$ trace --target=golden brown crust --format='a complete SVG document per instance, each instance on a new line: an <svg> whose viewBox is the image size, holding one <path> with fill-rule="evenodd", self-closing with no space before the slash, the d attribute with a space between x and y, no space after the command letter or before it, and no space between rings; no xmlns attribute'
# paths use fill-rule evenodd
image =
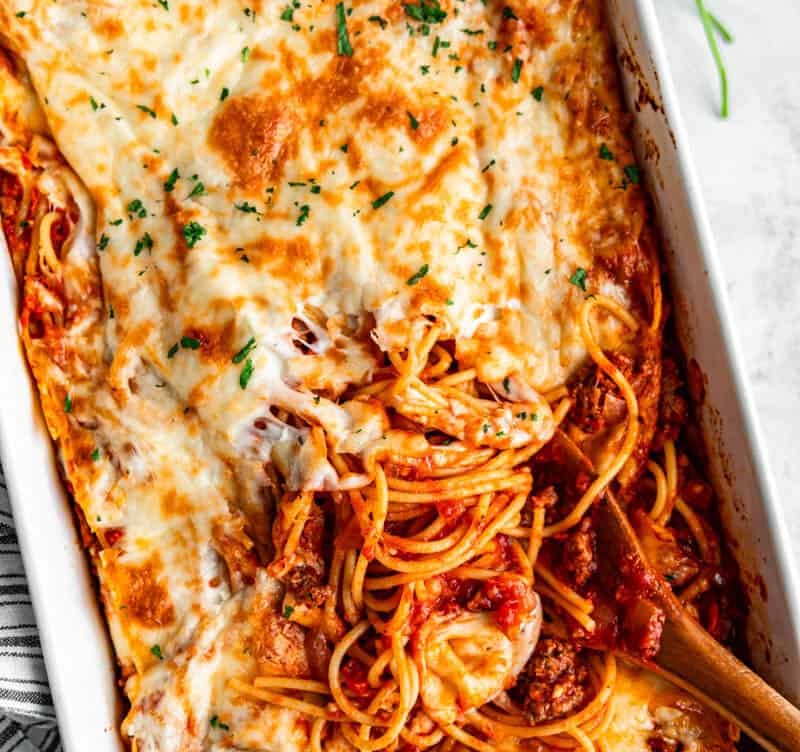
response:
<svg viewBox="0 0 800 752"><path fill-rule="evenodd" d="M223 159L239 185L252 190L261 190L270 185L281 175L283 163L289 158L294 138L294 131L297 126L290 103L285 103L279 108L267 97L254 95L232 98L215 117L209 135L209 144Z"/></svg>

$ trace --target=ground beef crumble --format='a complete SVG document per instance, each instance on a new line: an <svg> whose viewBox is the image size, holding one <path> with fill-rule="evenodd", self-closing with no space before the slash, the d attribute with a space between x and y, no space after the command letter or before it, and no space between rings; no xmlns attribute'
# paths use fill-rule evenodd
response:
<svg viewBox="0 0 800 752"><path fill-rule="evenodd" d="M587 702L592 691L588 666L588 651L579 651L568 642L555 638L543 638L538 643L536 651L520 676L516 689L517 698L529 720L534 723L540 723L564 717L575 712Z"/></svg>

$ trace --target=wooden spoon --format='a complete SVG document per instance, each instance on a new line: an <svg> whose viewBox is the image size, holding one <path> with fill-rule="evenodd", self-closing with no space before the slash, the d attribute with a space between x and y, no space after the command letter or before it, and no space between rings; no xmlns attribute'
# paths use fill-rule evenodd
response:
<svg viewBox="0 0 800 752"><path fill-rule="evenodd" d="M689 616L661 576L653 573L657 583L656 592L651 598L666 616L660 647L651 664L633 656L628 656L654 670L739 727L770 752L800 752L800 711L723 647ZM653 572L625 513L610 491L606 491L605 498L598 506L596 524L599 546L616 562L636 560L648 571Z"/></svg>

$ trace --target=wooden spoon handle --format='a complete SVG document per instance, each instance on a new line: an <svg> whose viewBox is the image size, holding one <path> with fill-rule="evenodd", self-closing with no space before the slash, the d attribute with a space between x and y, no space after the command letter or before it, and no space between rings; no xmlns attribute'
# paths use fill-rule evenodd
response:
<svg viewBox="0 0 800 752"><path fill-rule="evenodd" d="M662 638L661 648L654 661L665 677L680 686L741 728L770 752L800 752L800 711L720 645L681 610L668 609L674 613L668 614Z"/></svg>

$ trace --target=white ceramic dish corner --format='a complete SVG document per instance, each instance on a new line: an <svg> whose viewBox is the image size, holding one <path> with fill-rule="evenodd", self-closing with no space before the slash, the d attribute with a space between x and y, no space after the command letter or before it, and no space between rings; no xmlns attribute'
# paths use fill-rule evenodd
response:
<svg viewBox="0 0 800 752"><path fill-rule="evenodd" d="M610 16L623 64L621 68L629 104L635 115L638 154L652 192L663 235L665 255L672 279L680 336L688 357L697 361L707 379L703 421L715 483L723 505L723 516L752 601L749 637L755 667L794 701L800 699L800 601L789 557L789 544L766 464L752 405L745 385L709 229L676 103L652 0L609 0ZM119 752L124 748L116 730L123 710L117 685L115 666L88 564L80 545L18 337L16 283L0 232L0 457L4 466L65 752Z"/></svg>

